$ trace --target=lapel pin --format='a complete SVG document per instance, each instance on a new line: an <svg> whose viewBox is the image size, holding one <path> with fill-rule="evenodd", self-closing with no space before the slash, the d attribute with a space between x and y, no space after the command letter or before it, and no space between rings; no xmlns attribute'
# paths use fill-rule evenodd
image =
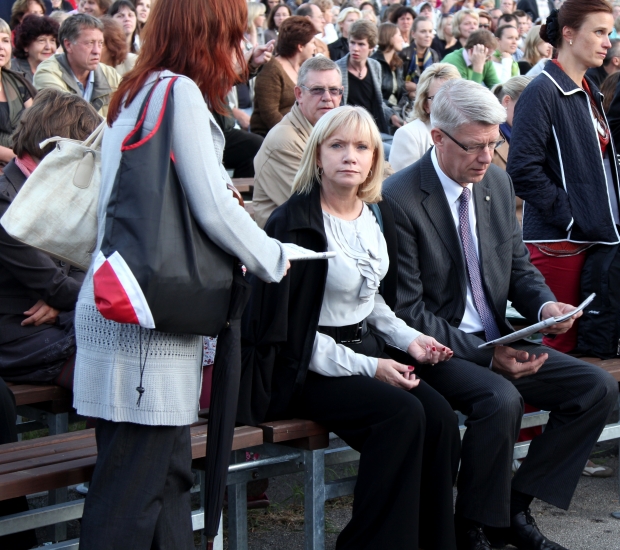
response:
<svg viewBox="0 0 620 550"><path fill-rule="evenodd" d="M491 197L487 195L485 198L486 201L490 201Z"/></svg>

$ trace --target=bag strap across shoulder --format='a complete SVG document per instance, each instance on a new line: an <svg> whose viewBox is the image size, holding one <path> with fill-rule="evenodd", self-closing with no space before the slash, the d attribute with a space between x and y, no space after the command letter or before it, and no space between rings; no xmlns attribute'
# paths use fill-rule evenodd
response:
<svg viewBox="0 0 620 550"><path fill-rule="evenodd" d="M129 149L133 149L138 147L151 138L158 130L166 110L168 100L172 87L179 76L169 77L171 76L163 77L159 76L154 83L142 104L138 116L136 125L132 131L128 134L122 144L121 151L123 152ZM157 122L154 128L148 135L141 139L142 131L150 103L153 95L157 87L164 78L170 80L167 87L161 111L160 111Z"/></svg>

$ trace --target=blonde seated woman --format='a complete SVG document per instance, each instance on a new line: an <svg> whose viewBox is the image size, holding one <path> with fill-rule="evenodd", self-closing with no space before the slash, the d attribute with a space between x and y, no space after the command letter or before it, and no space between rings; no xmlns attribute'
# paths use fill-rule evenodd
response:
<svg viewBox="0 0 620 550"><path fill-rule="evenodd" d="M382 140L372 116L361 107L343 106L324 114L312 131L295 178L292 197L274 211L264 229L270 237L318 251L335 251L337 256L329 260L296 262L280 284L264 284L252 276L253 296L245 315L241 408L251 405L237 420L250 423L283 418L303 418L319 422L362 453L355 492L352 518L337 539L337 550L404 549L455 550L452 485L458 463L460 441L454 413L445 399L415 376L413 363L436 363L451 358L452 351L429 336L417 332L395 316L378 291L389 265L387 245L372 209L380 200L384 158ZM386 355L386 344L401 349L407 364L400 364ZM251 390L243 386L243 381L255 381ZM249 391L257 400L243 399Z"/></svg>
<svg viewBox="0 0 620 550"><path fill-rule="evenodd" d="M396 130L389 155L389 162L394 170L398 171L418 161L433 144L431 136L430 115L433 98L447 80L461 78L458 70L455 66L445 63L437 63L432 65L422 73L417 88L417 93L414 105L414 116L413 120Z"/></svg>

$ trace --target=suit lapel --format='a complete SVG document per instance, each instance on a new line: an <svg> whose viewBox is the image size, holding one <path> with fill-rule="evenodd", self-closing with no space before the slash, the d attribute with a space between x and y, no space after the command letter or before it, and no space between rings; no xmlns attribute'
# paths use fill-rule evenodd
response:
<svg viewBox="0 0 620 550"><path fill-rule="evenodd" d="M441 184L433 165L429 151L422 160L421 173L422 178L421 185L421 190L427 193L427 197L422 200L422 204L431 222L440 236L442 242L452 258L458 273L467 273L463 254L461 241L453 221L452 213ZM459 277L462 295L466 297L466 281L464 277Z"/></svg>

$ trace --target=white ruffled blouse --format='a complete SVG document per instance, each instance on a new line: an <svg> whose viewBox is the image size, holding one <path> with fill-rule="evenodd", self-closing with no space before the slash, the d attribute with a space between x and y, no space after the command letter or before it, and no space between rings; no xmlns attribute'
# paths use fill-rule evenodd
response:
<svg viewBox="0 0 620 550"><path fill-rule="evenodd" d="M323 212L323 218L329 251L337 251L336 257L329 260L326 286L318 325L340 327L358 323L364 319L392 346L405 350L420 333L408 326L392 312L378 292L380 283L388 270L389 262L386 243L375 217L365 204L361 214L356 220L347 221ZM358 375L375 376L378 359L358 354L342 344L338 344L330 336L317 332L309 368L313 372L332 377Z"/></svg>

